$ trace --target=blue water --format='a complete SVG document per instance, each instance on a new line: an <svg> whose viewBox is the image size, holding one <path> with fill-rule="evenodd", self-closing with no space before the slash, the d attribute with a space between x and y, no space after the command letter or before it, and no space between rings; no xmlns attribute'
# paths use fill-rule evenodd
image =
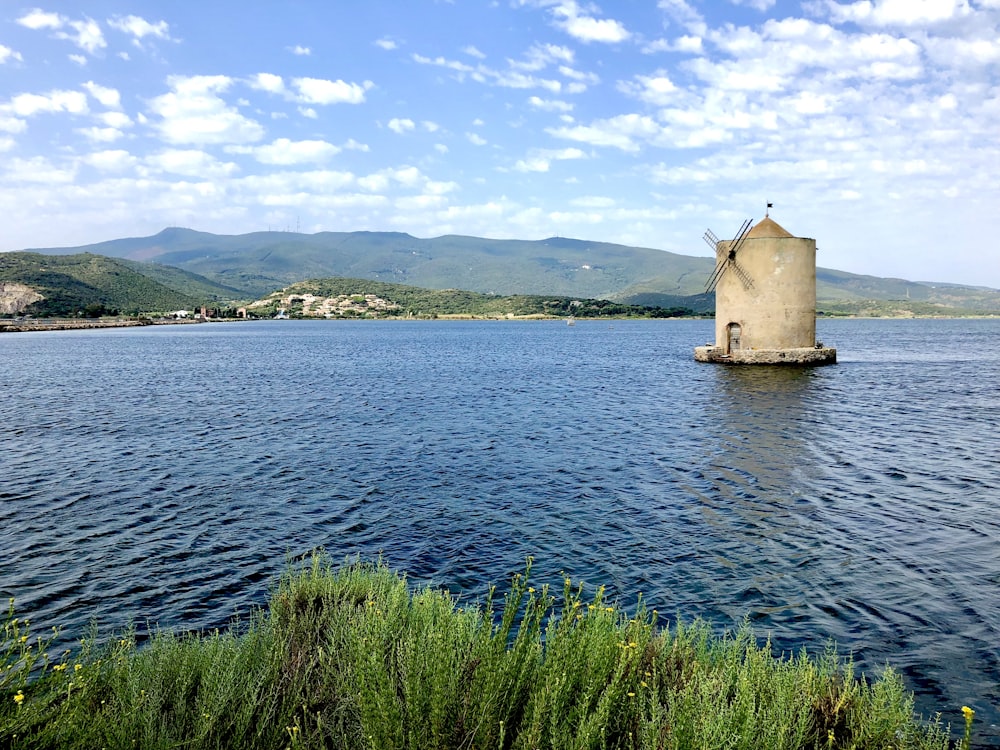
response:
<svg viewBox="0 0 1000 750"><path fill-rule="evenodd" d="M975 707L980 738L1000 743L1000 490L1000 320L820 321L820 338L839 349L839 365L814 369L734 368L694 363L691 349L712 338L712 321L516 322L268 322L0 335L0 596L12 596L40 632L55 624L77 637L94 617L106 631L133 622L195 629L225 625L234 613L267 601L268 587L288 559L322 545L335 557L383 555L389 565L473 599L506 582L533 554L537 579L558 583L561 570L592 587L602 583L628 607L638 592L664 615L702 616L724 629L748 616L777 649L822 651L831 638L869 674L890 662L917 694L918 710L961 725L961 705Z"/></svg>

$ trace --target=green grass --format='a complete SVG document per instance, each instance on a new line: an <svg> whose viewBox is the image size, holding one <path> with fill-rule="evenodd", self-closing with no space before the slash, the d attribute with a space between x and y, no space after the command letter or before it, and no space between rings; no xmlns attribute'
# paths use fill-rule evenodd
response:
<svg viewBox="0 0 1000 750"><path fill-rule="evenodd" d="M501 605L493 590L485 603L464 607L437 589L411 589L406 579L380 563L335 564L318 553L286 573L275 586L268 608L230 629L195 635L158 632L139 649L130 630L97 647L93 633L76 653L49 654L52 639L32 638L10 605L0 649L0 747L47 748L483 748L948 748L947 731L936 722L920 723L898 675L889 669L869 683L830 650L818 658L776 655L745 626L720 638L702 621L662 626L640 600L633 616L605 600L603 588L588 597L568 579L558 594L529 585L530 560L525 574L515 576Z"/></svg>

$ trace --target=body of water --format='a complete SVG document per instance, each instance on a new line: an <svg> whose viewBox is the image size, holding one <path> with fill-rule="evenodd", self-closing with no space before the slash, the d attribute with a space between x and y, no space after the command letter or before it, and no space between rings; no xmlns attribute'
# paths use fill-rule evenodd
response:
<svg viewBox="0 0 1000 750"><path fill-rule="evenodd" d="M109 631L130 621L191 629L224 626L234 613L266 602L270 583L292 556L323 546L335 557L383 555L391 566L475 600L494 582L501 590L532 554L538 581L560 583L559 573L609 589L627 608L638 594L665 615L702 616L724 629L748 616L777 649L822 651L831 639L869 673L890 662L918 695L918 709L961 725L961 705L975 707L980 738L1000 742L1000 489L1000 320L820 320L819 337L839 350L839 364L818 369L738 368L694 363L692 349L713 337L713 321L443 322L271 322L14 334L0 336L0 595L13 596L39 632L55 624L77 637L92 619Z"/></svg>

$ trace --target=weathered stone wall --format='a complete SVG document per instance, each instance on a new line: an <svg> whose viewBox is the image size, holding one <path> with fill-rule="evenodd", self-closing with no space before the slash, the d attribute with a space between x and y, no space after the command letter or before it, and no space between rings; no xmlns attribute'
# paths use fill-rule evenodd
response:
<svg viewBox="0 0 1000 750"><path fill-rule="evenodd" d="M812 366L836 363L836 349L829 347L804 347L773 350L763 349L741 349L727 354L722 347L705 346L695 348L695 360L701 362L741 365L769 364L788 365L808 365Z"/></svg>
<svg viewBox="0 0 1000 750"><path fill-rule="evenodd" d="M727 343L727 325L737 322L741 327L741 349L787 349L813 347L815 343L815 319L816 289L815 270L816 244L814 239L790 237L758 237L746 239L739 248L735 260L753 283L748 289L733 268L727 268L716 288L716 345L725 347ZM730 242L720 242L720 258L729 254Z"/></svg>

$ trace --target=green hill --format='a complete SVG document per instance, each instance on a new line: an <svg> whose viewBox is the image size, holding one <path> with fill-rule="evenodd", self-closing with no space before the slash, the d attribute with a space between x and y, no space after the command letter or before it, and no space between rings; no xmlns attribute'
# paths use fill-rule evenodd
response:
<svg viewBox="0 0 1000 750"><path fill-rule="evenodd" d="M118 239L77 248L51 248L34 251L47 254L95 253L149 264L176 267L217 286L197 288L192 279L159 277L164 285L202 299L258 298L304 279L339 277L365 279L432 289L459 289L494 295L550 295L610 300L627 304L681 306L704 311L714 308L714 298L704 295L704 285L715 263L712 258L681 255L653 249L558 237L535 241L491 239L453 235L424 239L397 232L324 232L310 235L288 232L261 232L239 235L218 235L181 228L169 228L151 237ZM1000 313L1000 289L878 278L822 268L817 270L818 309L829 314L938 314L942 315ZM145 275L155 278L151 271L139 269Z"/></svg>
<svg viewBox="0 0 1000 750"><path fill-rule="evenodd" d="M494 295L464 290L435 290L373 280L336 277L302 281L284 288L248 305L248 311L259 316L272 316L280 310L293 317L407 317L430 318L450 316L470 316L491 318L544 316L565 317L676 317L691 315L694 311L681 305L668 308L627 304L601 299L577 298L553 295Z"/></svg>
<svg viewBox="0 0 1000 750"><path fill-rule="evenodd" d="M49 253L90 252L175 266L257 296L307 278L340 277L363 278L435 289L464 289L491 294L557 294L595 298L616 298L628 292L652 291L680 295L700 293L713 264L710 259L679 255L658 250L562 238L533 241L491 239L451 235L423 240L403 233L381 232L327 232L309 235L286 232L262 232L233 236L210 234L172 227L150 238L121 239L78 248L54 248L35 251Z"/></svg>
<svg viewBox="0 0 1000 750"><path fill-rule="evenodd" d="M233 299L239 293L182 270L87 253L68 255L46 255L28 252L0 253L0 282L6 286L21 285L42 298L23 307L16 304L7 306L7 314L21 313L43 316L63 316L111 314L134 314L181 309Z"/></svg>

